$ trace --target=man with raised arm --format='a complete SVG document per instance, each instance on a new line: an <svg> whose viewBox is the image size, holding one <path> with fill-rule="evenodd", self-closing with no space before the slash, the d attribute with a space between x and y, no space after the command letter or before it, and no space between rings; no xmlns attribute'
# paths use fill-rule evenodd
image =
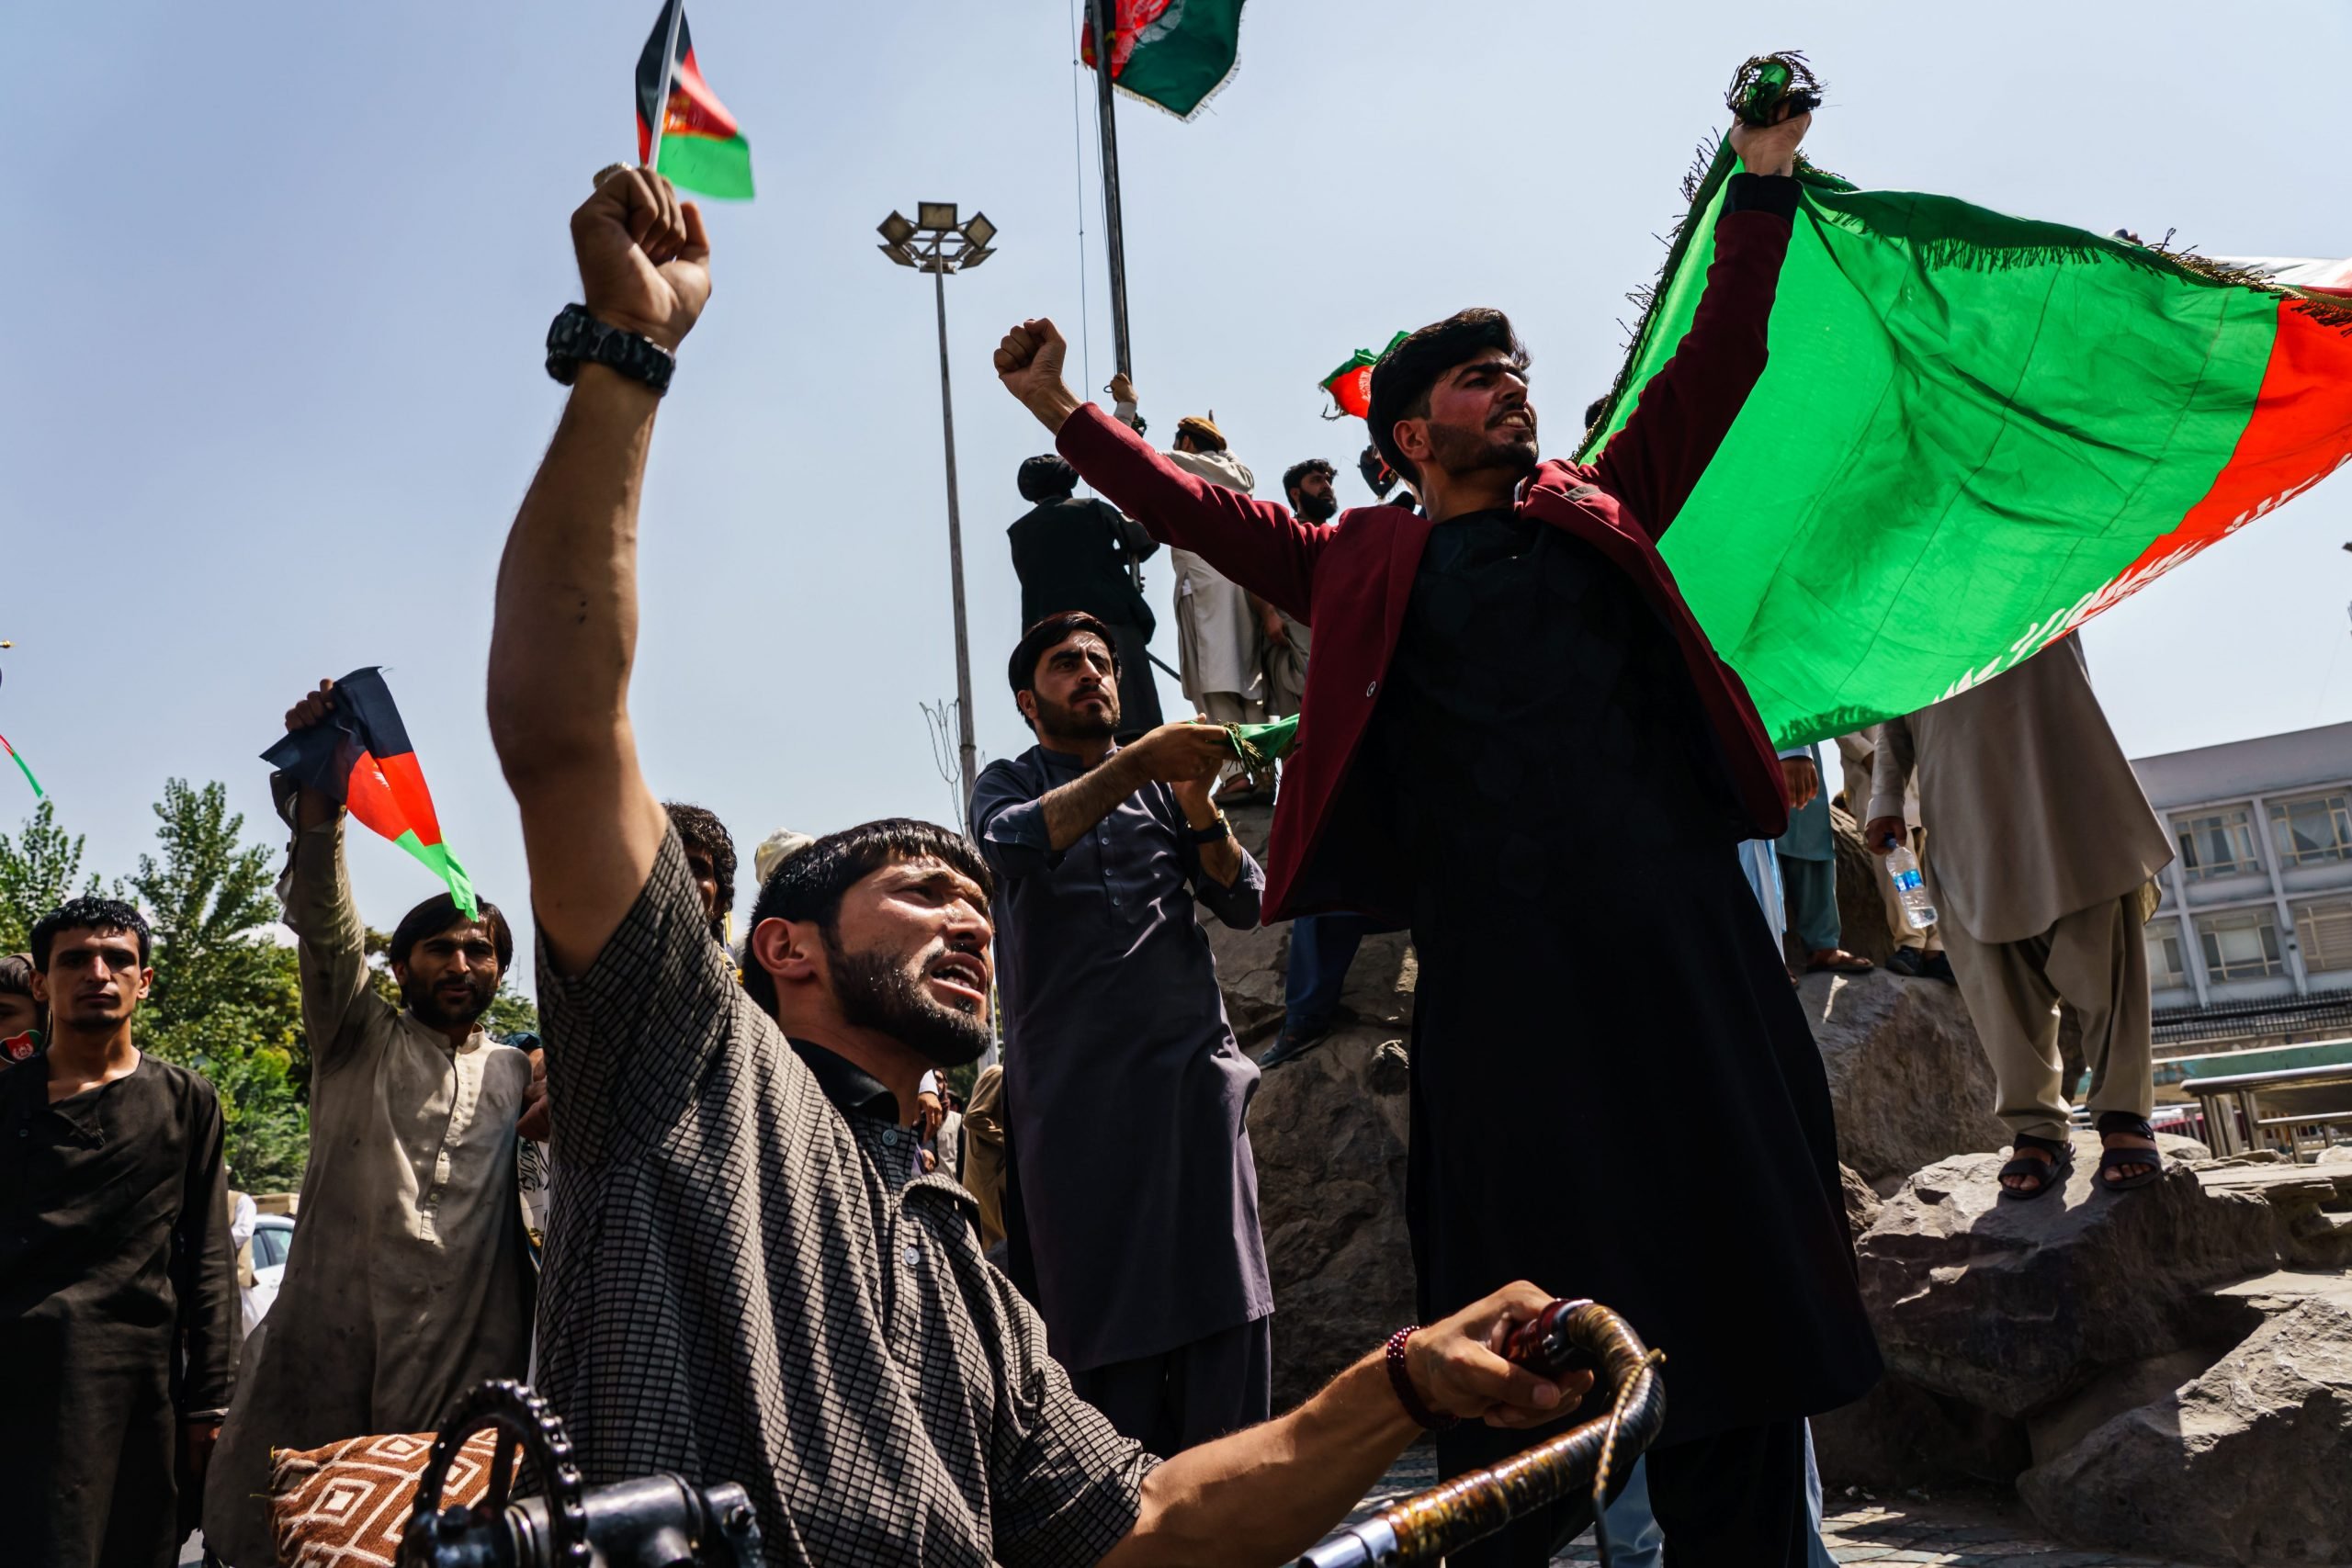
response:
<svg viewBox="0 0 2352 1568"><path fill-rule="evenodd" d="M774 870L753 909L742 984L709 933L681 843L639 771L626 699L636 639L637 506L662 387L710 289L703 220L657 176L640 169L610 171L571 224L586 299L551 333L551 367L574 385L552 443L514 524L500 570L489 682L491 729L519 807L533 881L557 1183L541 1302L541 1380L593 1482L669 1469L701 1483L740 1481L755 1499L770 1565L910 1562L972 1568L1285 1562L1341 1517L1414 1436L1419 1415L1528 1426L1576 1403L1588 1380L1550 1384L1497 1358L1488 1337L1542 1309L1546 1293L1514 1282L1406 1339L1396 1371L1371 1354L1293 1414L1158 1463L1073 1394L1034 1313L980 1253L969 1200L944 1173L922 1173L912 1134L922 1074L978 1056L987 1041L989 870L967 839L924 823L874 822L816 840Z"/></svg>
<svg viewBox="0 0 2352 1568"><path fill-rule="evenodd" d="M1122 662L1110 625L1074 610L1047 615L1026 630L1009 661L1008 682L1038 745L991 763L978 777L967 820L993 874L1006 1049L1006 1106L1017 1204L1007 1205L1014 1258L1030 1259L1052 1350L1083 1396L1125 1434L1164 1456L1264 1420L1270 1412L1272 1291L1259 1220L1255 1165L1244 1120L1259 1071L1236 1047L1196 902L1230 928L1255 929L1263 876L1208 795L1232 747L1223 728L1202 723L1167 724L1120 748Z"/></svg>
<svg viewBox="0 0 2352 1568"><path fill-rule="evenodd" d="M1540 461L1524 351L1499 310L1471 310L1412 333L1375 367L1368 423L1384 457L1418 490L1425 512L1371 506L1323 525L1187 474L1065 385L1061 334L1042 319L1014 327L996 355L1003 384L1055 434L1057 450L1102 493L1173 547L1197 552L1242 587L1315 628L1297 751L1286 764L1268 856L1265 919L1340 909L1410 923L1418 957L1408 1190L1421 1312L1434 1316L1523 1276L1609 1303L1669 1357L1672 1406L1648 1470L1652 1499L1679 1568L1805 1562L1804 1417L1855 1399L1880 1371L1852 1268L1822 1062L1730 852L1740 839L1778 837L1788 820L1781 772L1747 694L1687 610L1657 548L1763 369L1771 303L1799 196L1792 161L1808 116L1730 133L1746 172L1732 176L1703 302L1672 362L1643 389L1637 412L1592 466ZM1547 1562L1555 1523L1538 1517L1453 1559L1456 1568ZM1524 1437L1468 1427L1438 1438L1444 1474L1490 1461Z"/></svg>
<svg viewBox="0 0 2352 1568"><path fill-rule="evenodd" d="M446 891L416 904L395 926L388 955L403 1003L396 1007L375 991L345 862L344 807L283 772L272 776L273 794L293 833L280 894L298 943L303 1022L311 1055L311 1140L294 1236L278 1295L245 1348L246 1365L203 1499L207 1547L232 1568L267 1568L279 1560L268 1500L277 1450L309 1450L347 1438L435 1429L455 1400L483 1382L527 1371L534 1290L517 1157L533 1066L525 1051L491 1040L481 1023L513 958L514 937L500 909L485 900L470 919ZM285 713L289 733L326 724L339 699L324 680Z"/></svg>

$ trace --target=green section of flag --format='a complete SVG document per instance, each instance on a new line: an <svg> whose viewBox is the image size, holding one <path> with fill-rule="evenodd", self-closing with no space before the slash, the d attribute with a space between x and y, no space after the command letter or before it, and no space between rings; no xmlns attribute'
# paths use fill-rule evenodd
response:
<svg viewBox="0 0 2352 1568"><path fill-rule="evenodd" d="M1776 742L1793 745L1913 710L2028 657L2065 626L2069 611L2133 562L2206 494L2248 424L2276 333L2277 299L2196 276L2152 250L2058 225L2009 218L1942 197L1863 191L1809 175L1770 323L1770 364L1661 548L1700 624L1747 683ZM1705 181L1590 454L1626 423L1641 385L1669 358L1698 306L1731 157L1726 146Z"/></svg>
<svg viewBox="0 0 2352 1568"><path fill-rule="evenodd" d="M727 139L673 131L663 137L657 153L657 171L681 188L718 199L752 199L754 194L748 143L741 134Z"/></svg>
<svg viewBox="0 0 2352 1568"><path fill-rule="evenodd" d="M1169 0L1165 6L1140 24L1133 51L1114 79L1118 87L1187 120L1228 80L1237 65L1238 30L1244 0ZM1130 2L1114 6L1123 17L1138 8Z"/></svg>
<svg viewBox="0 0 2352 1568"><path fill-rule="evenodd" d="M1295 715L1276 721L1253 724L1230 724L1226 727L1238 759L1252 772L1260 771L1268 764L1286 758L1296 745L1299 717Z"/></svg>
<svg viewBox="0 0 2352 1568"><path fill-rule="evenodd" d="M401 833L393 842L421 862L445 883L458 908L468 919L478 919L481 916L479 901L469 876L444 844L424 845L414 829Z"/></svg>

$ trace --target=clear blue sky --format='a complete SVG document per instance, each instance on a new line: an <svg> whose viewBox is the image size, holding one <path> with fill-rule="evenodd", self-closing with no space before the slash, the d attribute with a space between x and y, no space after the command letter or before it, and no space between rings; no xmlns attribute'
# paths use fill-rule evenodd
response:
<svg viewBox="0 0 2352 1568"><path fill-rule="evenodd" d="M227 781L254 835L274 840L260 751L311 681L367 663L388 665L453 844L490 897L526 906L517 832L481 717L492 571L503 534L559 409L538 347L549 316L576 294L563 220L597 167L631 149L630 73L656 0L204 6L146 2L15 6L4 35L13 155L0 165L10 364L0 398L0 717L109 874L153 845L148 807L168 774ZM1737 61L1763 48L1805 47L1834 89L1811 150L1860 184L1935 189L2019 213L2191 241L2211 254L2352 254L2352 176L2340 155L2346 11L2305 6L2288 27L2244 25L2207 4L1726 5L1596 7L1538 0L1252 0L1238 78L1193 125L1122 105L1137 378L1159 428L1208 407L1265 480L1307 455L1340 462L1351 503L1361 426L1319 423L1316 380L1351 350L1472 302L1510 309L1537 355L1537 400L1562 432L1617 364L1625 291L1654 275L1679 176ZM984 209L1002 231L997 258L948 286L982 753L1027 744L1001 673L1018 613L1001 529L1019 510L1012 471L1044 434L993 385L987 355L1006 321L1038 311L1078 324L1082 217L1094 385L1109 374L1090 146L1073 118L1071 0L826 6L697 0L690 12L704 72L751 137L762 198L712 210L717 291L662 414L645 509L643 627L633 705L654 786L716 807L747 847L778 824L819 831L885 813L950 817L917 704L953 694L934 334L928 283L876 253L873 224L924 197ZM2086 635L2104 699L2135 755L2351 718L2352 480L2338 478L2109 615ZM361 837L352 857L364 912L386 926L433 884L395 849ZM28 798L0 775L0 822Z"/></svg>

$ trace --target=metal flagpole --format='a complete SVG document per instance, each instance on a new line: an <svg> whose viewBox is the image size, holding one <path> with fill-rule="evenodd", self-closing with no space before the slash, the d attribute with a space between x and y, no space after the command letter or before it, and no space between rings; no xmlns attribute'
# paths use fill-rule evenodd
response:
<svg viewBox="0 0 2352 1568"><path fill-rule="evenodd" d="M944 284L947 267L941 253L945 235L934 235L930 258L934 278L939 337L954 630L958 698L958 747L962 784L963 814L968 832L970 803L975 789L977 766L957 482Z"/></svg>
<svg viewBox="0 0 2352 1568"><path fill-rule="evenodd" d="M658 160L667 118L667 106L673 84L677 48L683 19L683 0L669 0L668 29L662 60L659 91L645 165L649 170L658 170Z"/></svg>
<svg viewBox="0 0 2352 1568"><path fill-rule="evenodd" d="M1128 321L1113 73L1115 49L1112 0L1088 0L1094 46L1106 257L1108 262L1115 370L1132 378L1133 371ZM1131 556L1127 562L1131 581L1139 594L1144 584L1139 562Z"/></svg>
<svg viewBox="0 0 2352 1568"><path fill-rule="evenodd" d="M1133 377L1128 321L1113 77L1115 40L1111 0L1089 0L1091 22L1094 39L1102 192L1105 215L1105 244L1109 268L1115 367L1121 374Z"/></svg>

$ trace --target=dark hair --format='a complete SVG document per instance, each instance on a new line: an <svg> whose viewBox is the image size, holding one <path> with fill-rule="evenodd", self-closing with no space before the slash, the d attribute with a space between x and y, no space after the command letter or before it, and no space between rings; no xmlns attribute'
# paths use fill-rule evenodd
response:
<svg viewBox="0 0 2352 1568"><path fill-rule="evenodd" d="M738 856L731 836L715 813L696 804L665 801L663 808L686 848L707 852L711 862L718 895L714 925L723 930L725 919L734 907Z"/></svg>
<svg viewBox="0 0 2352 1568"><path fill-rule="evenodd" d="M1384 354L1372 371L1367 421L1375 445L1391 468L1419 485L1420 475L1395 443L1394 427L1402 419L1428 416L1431 389L1446 372L1490 350L1505 353L1514 368L1523 372L1532 361L1503 311L1488 308L1470 308L1415 332Z"/></svg>
<svg viewBox="0 0 2352 1568"><path fill-rule="evenodd" d="M1311 473L1320 473L1328 479L1336 480L1337 470L1331 463L1320 458L1309 458L1295 464L1285 470L1282 478L1283 491L1286 502L1291 494L1298 489L1305 477Z"/></svg>
<svg viewBox="0 0 2352 1568"><path fill-rule="evenodd" d="M872 821L822 837L778 864L761 890L751 914L749 931L753 934L767 919L816 922L829 939L833 934L842 900L854 885L887 865L921 858L938 858L979 886L985 895L992 896L993 879L971 840L950 829L918 819L890 818ZM747 995L771 1017L778 1007L775 980L752 953L748 935L741 980Z"/></svg>
<svg viewBox="0 0 2352 1568"><path fill-rule="evenodd" d="M1036 503L1068 497L1074 492L1079 476L1073 467L1057 454L1045 454L1023 459L1016 474L1019 491L1024 500Z"/></svg>
<svg viewBox="0 0 2352 1568"><path fill-rule="evenodd" d="M406 964L416 943L468 920L451 895L445 893L421 902L401 918L390 941L387 956L394 964ZM502 975L511 967L514 942L510 928L501 909L486 900L478 900L481 921L491 927Z"/></svg>
<svg viewBox="0 0 2352 1568"><path fill-rule="evenodd" d="M86 895L67 900L40 918L32 927L29 942L32 968L45 975L49 971L51 948L56 936L65 931L80 929L125 931L136 934L141 968L150 965L153 940L147 920L134 906L120 900Z"/></svg>
<svg viewBox="0 0 2352 1568"><path fill-rule="evenodd" d="M1091 614L1080 611L1063 611L1045 616L1027 628L1008 660L1008 681L1013 694L1035 690L1036 666L1046 651L1075 633L1089 632L1102 638L1109 651L1114 677L1119 671L1119 658L1116 640L1108 625Z"/></svg>
<svg viewBox="0 0 2352 1568"><path fill-rule="evenodd" d="M1610 403L1610 395L1605 393L1594 399L1589 405L1584 413L1585 428L1589 431L1599 424Z"/></svg>

